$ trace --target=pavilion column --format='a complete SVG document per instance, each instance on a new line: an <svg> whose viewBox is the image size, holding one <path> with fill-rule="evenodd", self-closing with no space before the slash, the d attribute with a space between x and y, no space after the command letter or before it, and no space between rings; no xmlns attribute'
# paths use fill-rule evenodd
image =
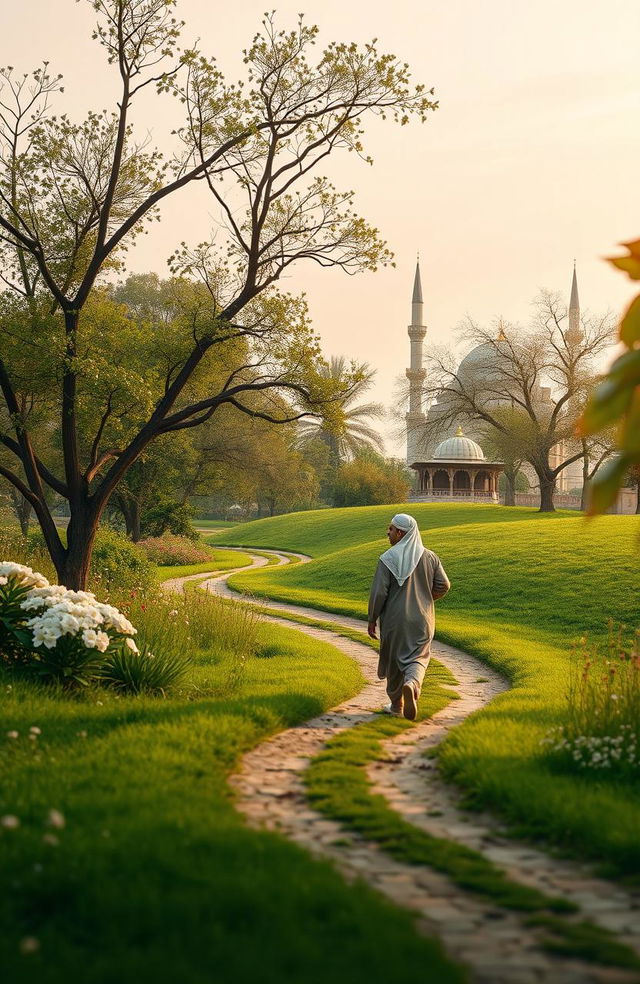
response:
<svg viewBox="0 0 640 984"><path fill-rule="evenodd" d="M426 491L431 493L433 488L433 480L432 471L430 468L426 470Z"/></svg>
<svg viewBox="0 0 640 984"><path fill-rule="evenodd" d="M475 480L478 473L478 469L472 469L469 471L471 486L471 499L474 500L475 486Z"/></svg>
<svg viewBox="0 0 640 984"><path fill-rule="evenodd" d="M447 469L448 476L449 480L449 493L452 497L453 495L454 473L454 469Z"/></svg>

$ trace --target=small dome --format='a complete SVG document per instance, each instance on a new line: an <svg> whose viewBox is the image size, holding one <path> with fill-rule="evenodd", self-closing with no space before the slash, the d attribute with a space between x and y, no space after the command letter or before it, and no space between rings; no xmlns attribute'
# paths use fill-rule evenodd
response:
<svg viewBox="0 0 640 984"><path fill-rule="evenodd" d="M437 446L433 455L433 460L463 460L468 461L477 460L486 460L481 447L477 443L463 435L461 428L458 428L457 435L442 442Z"/></svg>

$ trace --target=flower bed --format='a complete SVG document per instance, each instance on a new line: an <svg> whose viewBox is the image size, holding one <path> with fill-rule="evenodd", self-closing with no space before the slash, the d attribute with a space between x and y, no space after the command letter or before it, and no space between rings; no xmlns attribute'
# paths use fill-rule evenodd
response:
<svg viewBox="0 0 640 984"><path fill-rule="evenodd" d="M0 656L5 665L22 668L44 680L57 680L66 684L85 685L94 680L141 692L148 676L149 689L163 690L161 661L155 661L155 656L144 645L141 652L133 638L137 630L117 607L100 602L91 592L70 590L61 585L53 585L41 574L26 566L3 561L0 565ZM173 660L171 670L171 682L179 677L182 667ZM135 664L135 672L128 673L129 664ZM135 680L135 685L128 686L129 680Z"/></svg>
<svg viewBox="0 0 640 984"><path fill-rule="evenodd" d="M195 543L186 537L175 535L168 532L159 537L150 537L140 541L139 545L145 552L149 560L160 565L184 565L204 563L210 560L212 556L212 552L208 547Z"/></svg>

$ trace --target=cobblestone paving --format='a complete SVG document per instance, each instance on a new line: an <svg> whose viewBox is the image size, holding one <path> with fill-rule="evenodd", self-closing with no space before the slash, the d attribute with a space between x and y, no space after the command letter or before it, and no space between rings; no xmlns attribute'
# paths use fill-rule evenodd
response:
<svg viewBox="0 0 640 984"><path fill-rule="evenodd" d="M478 899L428 867L405 865L386 856L378 847L311 809L305 796L302 775L312 758L339 732L371 718L386 701L383 683L376 679L377 654L369 647L326 630L295 624L299 630L336 646L358 662L368 683L357 696L326 713L275 736L244 756L240 770L230 781L237 794L237 806L252 826L280 832L317 856L331 859L348 880L362 879L397 904L415 912L417 929L439 937L451 956L465 964L476 984L611 984L640 981L638 973L602 968L543 952L535 931L514 913ZM640 897L594 877L586 866L552 858L536 849L508 840L496 819L484 814L467 814L457 806L455 791L440 780L435 762L423 754L443 740L449 730L505 689L506 681L480 661L452 647L437 642L433 654L456 676L460 698L437 714L385 743L386 761L372 763L368 772L373 785L407 821L433 834L455 840L481 851L514 879L579 903L582 915L619 934L620 938L640 952ZM258 599L260 604L361 630L367 627L361 620L294 605ZM225 597L239 597L225 584L232 571L207 579L201 587ZM266 559L255 557L253 566L262 566ZM293 625L285 619L273 618L273 622Z"/></svg>

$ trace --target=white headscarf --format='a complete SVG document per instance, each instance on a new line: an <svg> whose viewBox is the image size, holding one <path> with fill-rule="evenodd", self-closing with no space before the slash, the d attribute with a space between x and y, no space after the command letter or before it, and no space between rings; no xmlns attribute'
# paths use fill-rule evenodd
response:
<svg viewBox="0 0 640 984"><path fill-rule="evenodd" d="M398 529L406 531L402 539L382 554L380 559L391 572L398 581L400 587L414 571L424 552L424 547L416 520L407 514L396 514L390 523Z"/></svg>

